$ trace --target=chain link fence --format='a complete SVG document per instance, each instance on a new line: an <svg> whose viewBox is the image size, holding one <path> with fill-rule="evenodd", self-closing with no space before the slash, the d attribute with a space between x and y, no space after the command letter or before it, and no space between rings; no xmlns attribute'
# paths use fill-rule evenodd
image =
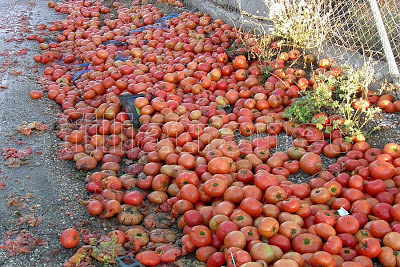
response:
<svg viewBox="0 0 400 267"><path fill-rule="evenodd" d="M360 69L366 61L373 60L374 69L379 79L388 79L391 74L398 74L397 68L400 64L400 0L394 0L266 0L184 0L185 3L216 15L228 18L227 22L237 25L242 25L250 21L250 25L267 25L267 33L283 27L288 27L288 20L295 20L289 27L293 31L304 32L300 37L305 38L304 29L309 30L310 38L321 39L321 44L314 39L313 44L318 44L318 47L313 47L314 51L324 56L330 57L340 64L348 64ZM389 49L393 55L394 69L389 67L390 57L383 41L380 31L387 34ZM377 1L378 12L383 22L378 28L377 18L371 3ZM274 20L273 16L283 11L288 13L280 20ZM311 31L317 26L321 27L316 36L310 36L316 32ZM312 27L308 25L314 20ZM306 10L311 12L305 14ZM273 28L268 26L273 24ZM292 39L297 37L292 35Z"/></svg>
<svg viewBox="0 0 400 267"><path fill-rule="evenodd" d="M262 0L269 3L270 11L270 18L274 23L274 33L295 44L300 44L299 48L316 50L320 54L333 58L340 63L344 63L359 68L366 62L372 62L375 72L382 78L386 79L391 78L398 79L398 65L400 65L400 9L398 0L354 0L350 1L344 0ZM301 37L303 42L296 43Z"/></svg>
<svg viewBox="0 0 400 267"><path fill-rule="evenodd" d="M328 50L333 50L333 55L338 55L343 54L343 49L347 52L344 54L349 62L360 60L360 54L365 57L374 59L376 72L395 74L396 70L390 69L386 63L391 59L390 51L385 51L385 43L379 31L385 32L388 38L388 47L393 53L395 65L400 66L400 8L398 0L376 0L377 4L384 28L378 27L377 20L373 13L370 1L362 0L357 0L349 1L338 0L336 1L331 1L331 30L329 35L328 44L334 45Z"/></svg>

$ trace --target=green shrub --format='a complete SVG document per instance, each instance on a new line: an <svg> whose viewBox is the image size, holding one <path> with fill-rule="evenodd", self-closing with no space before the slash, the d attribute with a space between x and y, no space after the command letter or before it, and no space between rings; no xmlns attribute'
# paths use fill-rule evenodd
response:
<svg viewBox="0 0 400 267"><path fill-rule="evenodd" d="M362 98L366 98L369 84L372 80L372 73L368 62L361 70L355 70L348 66L342 66L343 73L338 77L321 75L317 77L317 85L315 89L305 91L302 96L298 98L296 102L285 110L284 117L295 121L300 124L305 123L313 123L322 130L323 126L319 121L312 121L312 117L319 112L325 112L329 115L336 114L345 119L343 124L337 121L332 125L333 129L341 129L346 136L358 136L365 133L363 131L368 124L381 110L377 107L372 107L357 109L353 108L353 102L357 99Z"/></svg>

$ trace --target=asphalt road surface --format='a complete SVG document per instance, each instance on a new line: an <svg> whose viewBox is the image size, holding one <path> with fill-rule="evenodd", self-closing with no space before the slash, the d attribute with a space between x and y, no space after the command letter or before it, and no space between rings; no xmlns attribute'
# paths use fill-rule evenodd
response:
<svg viewBox="0 0 400 267"><path fill-rule="evenodd" d="M76 226L79 230L90 227L102 228L102 222L97 218L89 218L85 209L77 200L78 196L86 197L84 178L85 174L76 172L72 162L58 162L55 154L59 141L54 132L56 111L60 108L48 99L32 100L29 96L30 91L42 87L38 83L38 77L43 71L43 67L33 61L33 56L40 52L39 45L36 41L22 40L27 36L41 31L35 29L38 24L44 24L61 19L63 15L57 14L47 7L47 0L18 0L14 1L0 0L0 8L2 12L0 19L0 148L1 152L13 151L9 148L23 149L28 147L32 148L32 154L28 163L18 168L9 168L4 165L3 154L0 159L0 245L4 245L7 239L16 240L22 237L27 238L29 253L19 253L13 256L8 255L13 251L0 249L0 266L61 266L77 249L63 249L59 243L59 235L63 229ZM15 128L24 121L29 122L38 121L47 125L50 129L37 135L33 133L30 137L15 132ZM11 232L12 236L7 236L6 232Z"/></svg>

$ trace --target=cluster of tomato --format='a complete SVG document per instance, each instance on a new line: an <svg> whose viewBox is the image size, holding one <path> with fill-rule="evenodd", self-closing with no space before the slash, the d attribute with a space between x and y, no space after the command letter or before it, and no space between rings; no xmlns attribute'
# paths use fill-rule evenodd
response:
<svg viewBox="0 0 400 267"><path fill-rule="evenodd" d="M397 255L400 248L400 193L400 145L389 143L383 149L373 148L364 140L354 138L353 142L345 142L342 129L328 130L328 126L343 119L335 115L317 114L315 119L323 120L326 132L311 125L300 125L282 118L283 110L295 102L301 90L311 90L317 83L316 75L308 79L306 71L286 66L301 56L298 50L283 52L268 65L272 74L264 84L260 82L261 70L268 66L256 60L249 61L242 55L230 60L226 52L232 43L238 43L238 33L220 19L212 20L208 14L183 12L177 16L163 20L163 14L153 5L134 0L130 7L114 2L111 9L96 1L69 0L64 3L48 3L56 11L68 14L67 18L49 27L51 32L60 31L56 41L45 45L39 37L44 54L35 56L35 61L47 64L43 77L44 87L48 97L60 104L62 109L58 121L58 136L64 141L58 153L60 159L75 161L78 170L93 170L100 162L102 170L88 176L87 190L94 194L87 206L89 213L107 218L116 217L121 224L134 226L141 223L143 217L137 207L147 201L158 205L161 211L171 213L183 231L182 248L171 247L167 250L146 251L145 246L149 241L145 231L136 229L134 234L114 231L120 244L135 243L136 258L147 267L174 260L178 257L195 251L197 259L211 266L357 266L372 266L372 259L377 257L384 266L396 266L400 261ZM143 94L133 102L140 113L141 126L138 130L133 127L128 115L122 108L119 96L124 94ZM400 105L391 95L377 96L371 94L368 98L355 101L354 108L376 103L388 112L399 111ZM285 152L270 152L278 146L276 136L282 132L293 137L293 146ZM331 68L329 60L321 58L315 73L340 76L341 68ZM301 170L311 177L307 183L293 183L287 178ZM321 153L330 158L343 156L322 171ZM127 167L125 174L118 176L123 157L138 162ZM79 242L76 231L69 231L70 242L64 240L67 247L72 247ZM116 8L116 18L99 19ZM309 54L303 59L308 63L315 63L315 58ZM237 140L237 132L250 139ZM234 106L231 113L224 111L227 106ZM89 71L81 71L82 64L87 67ZM181 2L169 1L180 7Z"/></svg>

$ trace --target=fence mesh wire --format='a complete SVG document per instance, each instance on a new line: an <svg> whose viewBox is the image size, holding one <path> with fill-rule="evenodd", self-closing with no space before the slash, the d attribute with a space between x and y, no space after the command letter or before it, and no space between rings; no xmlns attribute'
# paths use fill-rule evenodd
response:
<svg viewBox="0 0 400 267"><path fill-rule="evenodd" d="M332 12L331 17L331 31L328 42L338 48L333 48L335 54L341 53L342 49L346 49L348 60L359 58L359 54L367 57L371 57L376 60L386 61L386 58L374 17L369 4L367 0L358 0L348 1L339 0L337 1L331 1ZM398 0L377 0L380 11L390 43L397 65L400 65L400 9ZM384 64L378 64L375 69L381 72L384 68Z"/></svg>
<svg viewBox="0 0 400 267"><path fill-rule="evenodd" d="M372 57L375 61L375 72L387 73L389 72L386 62L386 56L380 38L374 17L368 0L323 0L325 8L321 12L326 12L322 16L328 14L330 18L329 33L326 37L323 47L320 50L324 56L329 56L341 63L349 63L355 67L361 67L366 59ZM400 65L400 0L377 0L380 11L395 59L398 66ZM243 0L208 0L208 2L225 10L232 13L241 14L256 20L263 21L269 20L270 17L265 16L263 10L257 14L249 12L246 8L251 5L255 5L259 1ZM291 2L298 4L298 2L303 2L310 6L314 3L322 0L262 0L266 5L258 7L261 8L273 9L273 5Z"/></svg>

